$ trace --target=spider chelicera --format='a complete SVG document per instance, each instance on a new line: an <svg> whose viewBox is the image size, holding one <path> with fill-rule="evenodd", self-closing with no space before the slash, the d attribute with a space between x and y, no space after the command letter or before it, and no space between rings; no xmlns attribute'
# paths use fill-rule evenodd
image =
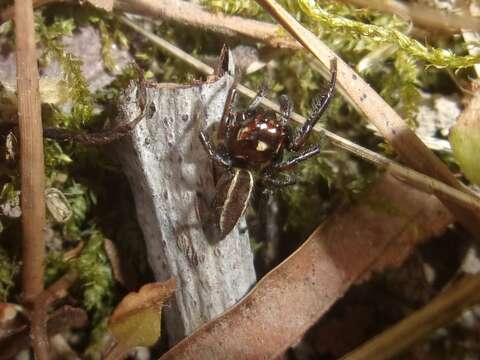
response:
<svg viewBox="0 0 480 360"><path fill-rule="evenodd" d="M291 177L279 176L283 171L289 170L299 163L320 153L322 147L317 144L304 149L305 144L313 128L327 107L333 96L336 80L336 60L332 59L330 69L331 79L325 92L314 100L312 104L312 110L303 126L295 134L288 123L293 107L288 97L283 94L280 98L280 116L271 111L265 111L259 107L263 96L263 90L260 90L246 111L234 112L233 107L237 93L236 88L232 88L229 92L223 114L217 131L218 145L214 146L204 131L200 131L200 139L207 152L214 162L228 170L219 179L216 186L216 193L213 205L213 211L216 227L219 232L220 239L224 238L234 227L245 210L250 199L255 182L259 181L264 187L275 187L295 184L295 180ZM284 161L283 156L285 149L293 155Z"/></svg>

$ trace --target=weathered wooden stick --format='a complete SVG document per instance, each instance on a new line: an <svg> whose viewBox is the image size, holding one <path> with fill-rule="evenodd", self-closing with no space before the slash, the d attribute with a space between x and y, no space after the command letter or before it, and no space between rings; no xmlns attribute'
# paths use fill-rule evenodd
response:
<svg viewBox="0 0 480 360"><path fill-rule="evenodd" d="M145 238L150 264L157 281L163 281L172 276L176 276L177 288L174 304L167 308L167 326L170 342L174 343L192 332L203 323L215 317L234 304L249 290L256 280L252 253L244 219L240 221L236 228L220 242L213 241L203 230L207 217L207 206L214 194L214 187L211 163L199 140L199 131L220 119L233 78L226 74L213 81L186 86L167 84L146 85L146 118L138 124L125 141L120 141L115 147L134 194L138 219ZM137 99L137 93L142 90L136 83L127 88L122 108L127 118L135 120L142 111ZM228 61L230 73L234 73L231 55Z"/></svg>

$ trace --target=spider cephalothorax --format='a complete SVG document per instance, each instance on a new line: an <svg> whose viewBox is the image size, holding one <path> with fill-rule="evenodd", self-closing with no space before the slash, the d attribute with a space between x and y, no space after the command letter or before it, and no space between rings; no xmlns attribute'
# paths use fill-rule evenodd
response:
<svg viewBox="0 0 480 360"><path fill-rule="evenodd" d="M247 207L254 185L257 180L264 186L269 187L290 185L296 182L293 178L284 176L278 177L282 172L290 169L300 162L320 153L321 149L318 144L304 149L305 144L313 128L325 110L333 95L336 81L336 62L334 58L331 63L331 78L328 88L324 93L313 101L311 113L304 124L295 135L288 122L293 107L287 96L280 97L280 115L259 108L263 95L262 89L251 103L246 111L234 112L232 108L236 97L236 87L230 90L222 117L217 132L219 144L215 147L203 131L199 134L201 141L210 156L215 162L228 170L217 182L217 191L213 206L216 226L221 239L231 231ZM291 151L292 155L287 161L283 159L284 150Z"/></svg>

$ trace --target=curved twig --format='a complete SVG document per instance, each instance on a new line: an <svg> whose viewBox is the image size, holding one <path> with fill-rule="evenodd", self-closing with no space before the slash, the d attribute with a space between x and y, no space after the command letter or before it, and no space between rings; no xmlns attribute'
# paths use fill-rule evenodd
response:
<svg viewBox="0 0 480 360"><path fill-rule="evenodd" d="M266 22L235 16L226 15L222 13L212 13L201 6L191 2L176 0L118 0L113 3L116 11L127 12L146 16L159 18L171 22L194 27L206 31L215 32L224 36L233 37L243 37L251 40L255 42L261 42L270 47L277 48L293 49L297 50L301 49L300 44L291 38L281 35L281 28L277 25ZM13 8L11 7L4 10L0 15L0 23L13 19ZM38 7L51 3L68 2L73 0L33 0L34 7Z"/></svg>
<svg viewBox="0 0 480 360"><path fill-rule="evenodd" d="M32 342L36 358L40 360L47 360L50 358L49 353L49 345L47 329L47 321L48 319L47 312L49 305L56 300L66 296L67 289L75 282L78 277L78 273L74 270L71 270L43 292L35 299L31 319L31 330Z"/></svg>
<svg viewBox="0 0 480 360"><path fill-rule="evenodd" d="M438 296L430 303L392 327L353 351L341 358L344 360L366 360L370 359L383 360L390 359L404 351L423 338L430 334L435 330L452 322L468 307L477 303L480 301L479 293L480 289L480 274L468 275L456 283Z"/></svg>

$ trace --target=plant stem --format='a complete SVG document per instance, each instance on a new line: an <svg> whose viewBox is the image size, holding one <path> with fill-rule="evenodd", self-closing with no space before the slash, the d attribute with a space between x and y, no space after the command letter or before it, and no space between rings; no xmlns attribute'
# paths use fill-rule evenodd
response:
<svg viewBox="0 0 480 360"><path fill-rule="evenodd" d="M450 323L460 315L463 310L477 303L480 299L480 275L476 274L467 276L449 288L422 309L413 314L350 353L343 357L342 360L366 360L370 359L381 360L389 359L407 349L415 343L429 335L435 330Z"/></svg>
<svg viewBox="0 0 480 360"><path fill-rule="evenodd" d="M44 231L45 220L44 177L44 163L43 142L39 88L33 9L31 0L15 0L15 7L17 84L20 143L21 200L22 216L22 228L23 232L22 245L22 286L24 294L26 300L31 300L43 290L44 260L45 256Z"/></svg>
<svg viewBox="0 0 480 360"><path fill-rule="evenodd" d="M37 296L34 302L33 311L31 317L31 333L32 343L36 359L39 360L47 360L50 358L49 343L47 328L48 317L47 313L49 305L55 301L66 296L68 288L77 280L78 274L76 270L70 270L47 289Z"/></svg>
<svg viewBox="0 0 480 360"><path fill-rule="evenodd" d="M214 13L193 2L176 0L117 0L114 4L115 10L159 19L170 22L188 26L204 31L212 32L229 37L239 37L256 42L261 42L270 47L297 50L302 48L300 44L291 38L280 33L281 28L277 25L267 22L250 19L239 16L227 15L220 12ZM52 3L65 2L77 3L72 0L33 0L34 8ZM9 7L0 12L0 23L10 20L13 16L13 9Z"/></svg>

